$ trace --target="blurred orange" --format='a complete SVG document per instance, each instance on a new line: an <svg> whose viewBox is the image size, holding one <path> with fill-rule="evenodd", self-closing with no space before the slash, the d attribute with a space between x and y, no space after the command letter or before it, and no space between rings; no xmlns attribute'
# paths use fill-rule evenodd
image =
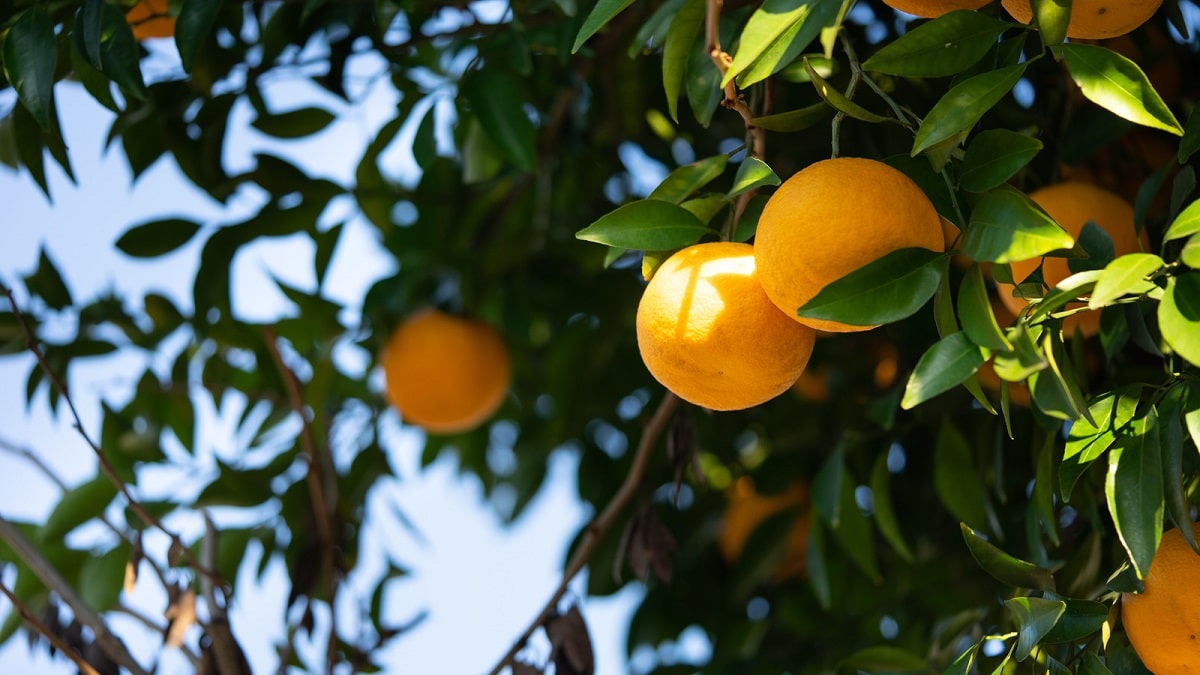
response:
<svg viewBox="0 0 1200 675"><path fill-rule="evenodd" d="M135 39L139 41L151 38L173 38L176 19L168 14L168 0L141 0L126 12L126 19L132 29Z"/></svg>
<svg viewBox="0 0 1200 675"><path fill-rule="evenodd" d="M743 549L753 532L768 518L787 509L801 509L786 539L784 556L772 573L775 582L801 576L806 572L809 522L809 491L806 483L798 482L786 491L776 495L764 495L756 491L753 479L744 475L732 484L726 492L727 504L717 539L718 548L727 563L734 564L739 560Z"/></svg>

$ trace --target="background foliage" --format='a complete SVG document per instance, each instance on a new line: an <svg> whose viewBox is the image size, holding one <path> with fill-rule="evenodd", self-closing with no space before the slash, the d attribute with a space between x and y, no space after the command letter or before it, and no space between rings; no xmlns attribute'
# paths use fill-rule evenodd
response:
<svg viewBox="0 0 1200 675"><path fill-rule="evenodd" d="M596 542L581 533L593 596L642 582L648 591L629 628L629 646L665 644L698 624L714 645L707 673L928 672L1143 672L1113 612L1119 592L1136 589L1165 525L1193 520L1200 467L1200 222L1193 154L1200 145L1194 3L1168 0L1153 19L1121 42L1062 41L1066 14L1045 2L1041 33L1013 22L997 4L928 21L898 14L877 0L732 2L512 1L498 22L483 21L476 5L403 1L171 2L180 67L151 76L120 1L0 2L5 87L16 91L0 122L0 160L31 175L48 195L47 163L72 176L54 92L79 85L116 115L108 136L137 176L165 156L218 204L245 190L268 196L259 212L241 222L198 222L177 217L132 224L116 245L124 255L151 259L203 238L191 304L70 289L46 254L32 274L3 280L11 303L0 316L0 353L35 352L25 392L72 416L65 386L74 363L119 352L146 356L134 396L104 409L101 429L83 429L99 460L96 477L70 489L44 523L2 523L0 561L17 571L11 595L102 672L121 662L119 638L98 630L119 599L129 560L154 570L188 625L198 620L204 638L184 640L199 667L239 673L237 634L222 618L249 541L287 562L291 620L280 660L312 670L374 670L373 650L404 632L382 619L382 588L402 567L379 579L359 625L333 628L321 663L301 664L290 644L356 566L366 494L390 471L378 429L388 409L363 372L338 364L339 349L374 354L403 315L430 303L479 316L500 328L514 356L514 387L492 426L424 442L425 463L451 451L513 520L541 487L550 452L580 452L579 499L612 517ZM716 414L674 403L640 365L632 322L645 271L672 250L705 239L750 240L760 206L780 179L830 154L881 158L914 177L952 226L959 256L898 256L869 267L804 309L884 328L820 339L802 388L749 411ZM295 312L266 326L237 316L230 302L230 267L239 250L255 241L304 234L316 244L311 264L321 284L342 228L316 225L332 201L352 200L399 267L361 300L361 324L345 325L343 307L322 293L279 284ZM353 104L355 63L381 56L400 104L362 156L350 185L313 176L278 156L259 154L252 170L231 174L222 160L233 105L252 105L256 130L282 139L319 135L336 117L323 107L272 108L263 90L272 77L304 78ZM164 446L195 452L195 402L237 394L249 401L236 435L265 462L228 465L190 501L139 499L146 469L177 460ZM1116 260L1096 227L1073 240L1036 208L1024 193L1070 176L1098 182L1133 201L1150 248ZM993 280L1009 281L1006 262L1055 251L1070 257L1075 275L1017 319L995 318ZM801 482L812 498L758 526L735 561L715 545L733 485L777 494ZM186 510L268 507L269 518L174 544L166 560L142 559L139 534ZM378 160L409 129L421 179L411 184L387 173ZM587 614L583 609L546 619L561 674L579 666L562 655ZM796 522L807 528L803 574L782 578L773 573ZM1098 337L1064 334L1062 320L1080 296L1103 317ZM63 536L105 512L110 546L76 551ZM659 185L646 187L641 168L656 163L671 171ZM502 666L533 668L522 655L495 655ZM10 640L23 622L14 610L0 632ZM718 66L709 54L714 39L732 57ZM888 293L911 299L901 306L869 302ZM49 323L74 327L66 339L42 328ZM40 574L47 564L63 577L57 585ZM660 663L658 674L693 670Z"/></svg>

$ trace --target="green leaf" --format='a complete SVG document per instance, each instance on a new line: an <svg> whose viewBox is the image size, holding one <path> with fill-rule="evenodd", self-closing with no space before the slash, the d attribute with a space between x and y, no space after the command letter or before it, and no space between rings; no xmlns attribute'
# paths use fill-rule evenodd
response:
<svg viewBox="0 0 1200 675"><path fill-rule="evenodd" d="M1071 257L1067 259L1069 272L1076 273L1086 271L1103 269L1115 257L1115 249L1111 238L1107 232L1093 221L1089 220L1085 223L1078 236L1076 245L1073 253L1082 253L1084 257Z"/></svg>
<svg viewBox="0 0 1200 675"><path fill-rule="evenodd" d="M204 46L215 25L222 4L221 0L183 0L176 22L174 37L184 71L191 72L196 57Z"/></svg>
<svg viewBox="0 0 1200 675"><path fill-rule="evenodd" d="M971 446L954 425L944 420L940 426L934 450L934 489L940 501L951 515L976 529L986 525L988 499L979 468L972 457Z"/></svg>
<svg viewBox="0 0 1200 675"><path fill-rule="evenodd" d="M914 557L901 532L892 501L889 477L890 473L887 466L887 451L879 455L872 471L869 486L872 492L874 509L874 520L881 534L901 558L907 562L912 562Z"/></svg>
<svg viewBox="0 0 1200 675"><path fill-rule="evenodd" d="M107 75L125 91L140 99L145 99L145 85L140 66L140 47L134 37L131 29L120 9L109 3L102 0L95 0L99 4L100 26L97 36L100 41L98 49L100 56L99 70ZM98 50L94 45L86 44L84 53L93 53Z"/></svg>
<svg viewBox="0 0 1200 675"><path fill-rule="evenodd" d="M1105 664L1095 652L1089 651L1083 652L1083 659L1076 675L1113 675L1112 671Z"/></svg>
<svg viewBox="0 0 1200 675"><path fill-rule="evenodd" d="M1019 597L1007 600L1003 603L1012 615L1017 625L1018 640L1013 654L1017 661L1024 661L1036 646L1053 627L1067 607L1063 601L1032 597Z"/></svg>
<svg viewBox="0 0 1200 675"><path fill-rule="evenodd" d="M756 157L746 157L739 166L733 185L725 197L731 199L748 191L764 186L778 186L782 182L779 178L766 163Z"/></svg>
<svg viewBox="0 0 1200 675"><path fill-rule="evenodd" d="M874 673L894 673L910 671L928 672L929 664L925 659L903 648L887 645L879 645L861 649L849 656L840 664L840 668L850 668L857 672Z"/></svg>
<svg viewBox="0 0 1200 675"><path fill-rule="evenodd" d="M1109 607L1100 602L1070 598L1061 598L1065 605L1064 610L1052 629L1043 636L1041 642L1049 644L1071 642L1083 639L1093 634L1103 626L1109 613Z"/></svg>
<svg viewBox="0 0 1200 675"><path fill-rule="evenodd" d="M833 111L829 105L823 102L819 102L805 107L787 112L752 118L749 123L756 127L775 132L798 132L809 128L825 120Z"/></svg>
<svg viewBox="0 0 1200 675"><path fill-rule="evenodd" d="M1012 189L1003 188L986 193L975 206L971 214L963 245L963 253L975 261L1006 263L1034 258L1059 249L1066 249L1074 246L1074 239L1023 193Z"/></svg>
<svg viewBox="0 0 1200 675"><path fill-rule="evenodd" d="M739 87L744 89L790 67L821 32L834 24L838 17L842 4L841 0L807 0L808 13L800 20L790 26L787 31L737 76L736 82Z"/></svg>
<svg viewBox="0 0 1200 675"><path fill-rule="evenodd" d="M3 57L4 75L16 91L18 100L31 114L43 130L49 130L51 125L50 117L53 109L53 85L58 52L53 20L42 4L35 4L20 15L8 31L3 43Z"/></svg>
<svg viewBox="0 0 1200 675"><path fill-rule="evenodd" d="M831 320L859 326L879 325L898 321L912 315L922 307L937 290L948 254L915 247L896 250L829 284L800 308L797 314L802 317Z"/></svg>
<svg viewBox="0 0 1200 675"><path fill-rule="evenodd" d="M1164 242L1187 237L1200 232L1200 199L1189 204L1171 223L1163 235Z"/></svg>
<svg viewBox="0 0 1200 675"><path fill-rule="evenodd" d="M979 132L968 145L959 169L959 181L962 189L972 192L985 192L1003 184L1031 161L1043 147L1042 141L1027 135L1004 129L994 129Z"/></svg>
<svg viewBox="0 0 1200 675"><path fill-rule="evenodd" d="M943 675L968 675L975 672L976 662L980 645L979 641L971 646L966 650L944 671Z"/></svg>
<svg viewBox="0 0 1200 675"><path fill-rule="evenodd" d="M1181 135L1185 131L1136 63L1104 47L1077 43L1068 43L1061 46L1068 71L1086 98L1116 115L1131 122Z"/></svg>
<svg viewBox="0 0 1200 675"><path fill-rule="evenodd" d="M253 127L263 133L276 138L287 139L301 138L317 134L336 119L334 114L322 108L309 106L295 109L287 112L274 114L261 114L252 122Z"/></svg>
<svg viewBox="0 0 1200 675"><path fill-rule="evenodd" d="M623 10L631 4L634 0L599 0L596 4L583 23L572 47L571 53L576 53L590 37L597 32Z"/></svg>
<svg viewBox="0 0 1200 675"><path fill-rule="evenodd" d="M873 531L867 518L857 504L855 497L855 483L847 472L841 471L841 488L838 494L838 516L835 522L827 523L841 547L860 570L874 583L878 584L882 580L876 557Z"/></svg>
<svg viewBox="0 0 1200 675"><path fill-rule="evenodd" d="M815 518L810 521L809 532L809 539L806 551L806 568L808 572L809 585L817 599L818 605L822 608L828 610L832 605L832 592L826 553L825 526L820 518Z"/></svg>
<svg viewBox="0 0 1200 675"><path fill-rule="evenodd" d="M1105 491L1109 509L1120 540L1139 579L1144 579L1161 537L1164 513L1164 487L1157 421L1155 410L1151 407L1144 417L1134 420L1129 431L1120 437L1109 453L1109 467L1106 477Z"/></svg>
<svg viewBox="0 0 1200 675"><path fill-rule="evenodd" d="M889 121L890 118L873 113L851 100L841 92L829 85L805 59L805 69L818 95L833 108L853 118L870 123L878 123Z"/></svg>
<svg viewBox="0 0 1200 675"><path fill-rule="evenodd" d="M803 50L824 24L819 19L828 15L827 11L816 11L820 5L833 5L834 15L840 3L835 0L766 0L751 15L742 30L736 52L719 86L724 87L761 58L778 61L768 69L768 74L785 66L786 62L779 63L788 46L800 41L797 26L808 23L810 18L816 16L816 31L804 31L809 39L796 49Z"/></svg>
<svg viewBox="0 0 1200 675"><path fill-rule="evenodd" d="M662 67L662 75L664 91L672 120L678 121L678 102L694 45L703 25L707 0L687 0L672 20L663 46Z"/></svg>
<svg viewBox="0 0 1200 675"><path fill-rule="evenodd" d="M117 490L112 480L102 474L98 474L90 480L74 487L63 494L39 530L38 537L42 542L53 542L61 540L75 528L101 515L117 495Z"/></svg>
<svg viewBox="0 0 1200 675"><path fill-rule="evenodd" d="M1026 62L974 76L954 86L934 105L918 129L910 155L915 156L939 143L968 130L978 122L982 116L1011 91L1024 73Z"/></svg>
<svg viewBox="0 0 1200 675"><path fill-rule="evenodd" d="M1200 234L1193 235L1185 242L1184 246L1180 251L1179 260L1184 264L1194 269L1200 269Z"/></svg>
<svg viewBox="0 0 1200 675"><path fill-rule="evenodd" d="M861 65L865 70L905 77L942 77L956 74L970 68L994 47L997 39L1011 24L998 20L976 11L958 9L919 25L882 48Z"/></svg>
<svg viewBox="0 0 1200 675"><path fill-rule="evenodd" d="M509 160L522 171L532 171L536 166L536 129L526 113L522 82L510 72L497 68L489 68L485 70L473 72L464 78L460 85L461 91L469 103L472 111L489 137Z"/></svg>
<svg viewBox="0 0 1200 675"><path fill-rule="evenodd" d="M52 309L61 311L72 304L71 294L58 269L43 247L40 251L38 269L31 275L26 277L24 281L26 286L30 292L39 297Z"/></svg>
<svg viewBox="0 0 1200 675"><path fill-rule="evenodd" d="M147 222L130 228L116 241L116 247L128 256L142 258L153 258L167 254L186 244L200 230L200 224L193 221L175 218Z"/></svg>
<svg viewBox="0 0 1200 675"><path fill-rule="evenodd" d="M1148 277L1165 266L1163 260L1156 255L1144 253L1133 253L1121 256L1115 259L1106 266L1094 286L1088 302L1089 308L1095 310L1111 304L1116 299L1126 295L1140 295L1151 291L1156 287L1154 283L1149 281Z"/></svg>
<svg viewBox="0 0 1200 675"><path fill-rule="evenodd" d="M902 409L910 409L956 386L976 371L986 361L986 355L981 347L972 343L964 332L957 332L943 338L933 345L922 355L907 382L901 405Z"/></svg>
<svg viewBox="0 0 1200 675"><path fill-rule="evenodd" d="M1174 352L1193 365L1200 365L1200 272L1193 271L1170 279L1157 311L1159 326L1163 338Z"/></svg>
<svg viewBox="0 0 1200 675"><path fill-rule="evenodd" d="M981 269L978 264L973 264L964 274L958 296L957 308L963 331L973 344L995 351L1010 351L1012 347L996 320Z"/></svg>
<svg viewBox="0 0 1200 675"><path fill-rule="evenodd" d="M1180 164L1186 163L1191 156L1200 148L1200 113L1193 107L1185 123L1184 134L1180 141L1179 147L1177 153L1177 159Z"/></svg>
<svg viewBox="0 0 1200 675"><path fill-rule="evenodd" d="M122 540L118 545L101 555L93 555L86 558L80 571L80 583L77 587L81 598L85 604L99 612L105 612L116 607L123 589L126 567L131 559L131 545Z"/></svg>
<svg viewBox="0 0 1200 675"><path fill-rule="evenodd" d="M1052 571L1011 556L986 540L966 524L960 524L964 539L971 554L984 571L1006 585L1022 588L1029 588L1041 590L1053 590L1055 585Z"/></svg>
<svg viewBox="0 0 1200 675"><path fill-rule="evenodd" d="M647 199L628 203L607 214L576 234L576 238L615 247L636 250L673 250L694 244L704 236L713 232L689 211L672 203L655 199Z"/></svg>
<svg viewBox="0 0 1200 675"><path fill-rule="evenodd" d="M727 155L722 154L700 160L673 170L649 195L648 199L659 200L679 204L697 191L722 174L726 166L728 159Z"/></svg>
<svg viewBox="0 0 1200 675"><path fill-rule="evenodd" d="M1072 5L1072 0L1031 0L1032 8L1034 12L1034 21L1044 46L1049 47L1060 45L1066 39Z"/></svg>

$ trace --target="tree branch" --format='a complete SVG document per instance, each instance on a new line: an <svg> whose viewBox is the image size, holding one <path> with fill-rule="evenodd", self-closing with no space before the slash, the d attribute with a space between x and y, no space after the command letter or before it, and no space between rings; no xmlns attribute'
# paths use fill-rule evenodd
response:
<svg viewBox="0 0 1200 675"><path fill-rule="evenodd" d="M114 634L108 628L102 617L79 597L71 586L51 564L47 561L30 541L11 523L0 515L0 536L47 587L57 593L70 608L78 621L92 630L97 643L112 660L127 669L135 675L150 675L137 662L128 651L124 643Z"/></svg>
<svg viewBox="0 0 1200 675"><path fill-rule="evenodd" d="M556 610L558 603L567 591L569 584L588 562L602 539L613 526L617 518L636 493L641 483L657 440L666 428L679 403L679 398L668 390L645 427L628 473L619 489L600 514L586 526L581 542L565 568L559 585L536 617L492 670L490 675L498 675L504 667L513 665L516 656L534 633Z"/></svg>
<svg viewBox="0 0 1200 675"><path fill-rule="evenodd" d="M38 343L37 337L24 314L20 309L12 292L6 285L0 283L0 289L7 298L13 314L18 320L25 336L27 349L32 353L51 384L66 403L73 419L73 426L93 452L99 465L100 470L114 485L126 501L130 509L148 526L154 527L164 533L171 541L173 549L181 552L184 561L197 573L208 577L224 587L224 583L215 572L204 567L177 534L165 527L161 520L149 512L141 503L136 500L107 457L83 426L82 420L65 384L48 363Z"/></svg>
<svg viewBox="0 0 1200 675"><path fill-rule="evenodd" d="M78 667L82 675L99 675L95 669L74 649L33 614L7 586L0 582L0 593L4 594L23 619L33 627L36 631L47 639L53 647L66 656Z"/></svg>
<svg viewBox="0 0 1200 675"><path fill-rule="evenodd" d="M740 95L734 82L730 81L723 89L722 106L736 111L741 115L750 138L750 155L759 158L763 157L765 150L765 131L752 123L754 115L745 101ZM723 80L732 61L732 57L721 48L719 33L719 22L724 0L707 0L705 20L706 48Z"/></svg>

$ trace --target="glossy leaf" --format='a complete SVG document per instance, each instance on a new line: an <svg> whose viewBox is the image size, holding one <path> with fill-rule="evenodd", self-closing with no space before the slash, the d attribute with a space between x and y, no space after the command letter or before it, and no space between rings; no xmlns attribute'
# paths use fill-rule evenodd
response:
<svg viewBox="0 0 1200 675"><path fill-rule="evenodd" d="M1200 199L1188 205L1169 225L1163 236L1164 242L1191 236L1200 232Z"/></svg>
<svg viewBox="0 0 1200 675"><path fill-rule="evenodd" d="M957 332L943 338L933 345L922 355L907 382L901 405L902 409L910 409L956 386L976 371L986 361L986 354L982 348L972 343L964 332Z"/></svg>
<svg viewBox="0 0 1200 675"><path fill-rule="evenodd" d="M663 45L662 68L663 87L671 119L678 122L678 103L692 52L703 25L706 5L706 0L687 0L673 18Z"/></svg>
<svg viewBox="0 0 1200 675"><path fill-rule="evenodd" d="M1073 42L1061 46L1068 70L1085 97L1121 118L1146 126L1182 135L1183 128L1136 63L1106 48Z"/></svg>
<svg viewBox="0 0 1200 675"><path fill-rule="evenodd" d="M1042 642L1052 644L1077 641L1083 639L1099 630L1104 625L1109 613L1109 607L1101 602L1071 598L1062 598L1064 609L1051 630L1042 637Z"/></svg>
<svg viewBox="0 0 1200 675"><path fill-rule="evenodd" d="M1183 407L1184 420L1190 437L1197 449L1200 449L1200 385L1193 383L1188 385L1186 401Z"/></svg>
<svg viewBox="0 0 1200 675"><path fill-rule="evenodd" d="M816 30L805 31L809 43L825 24L820 20L831 18L828 11L817 11L822 5L832 5L835 14L839 3L835 0L766 0L751 15L742 30L736 51L721 82L722 88L760 59L776 60L767 70L768 74L788 64L781 61L788 47L801 41L797 27L814 20ZM806 42L795 49L801 50L808 46Z"/></svg>
<svg viewBox="0 0 1200 675"><path fill-rule="evenodd" d="M998 189L985 194L972 210L963 245L963 253L976 261L1006 263L1034 258L1055 250L1073 247L1074 239L1023 193L1010 189Z"/></svg>
<svg viewBox="0 0 1200 675"><path fill-rule="evenodd" d="M634 0L598 0L586 18L577 35L571 50L572 54L578 52L585 42L614 18L618 14L631 4Z"/></svg>
<svg viewBox="0 0 1200 675"><path fill-rule="evenodd" d="M728 161L728 155L722 154L706 158L678 168L672 171L649 195L649 199L667 201L675 204L679 204L723 173Z"/></svg>
<svg viewBox="0 0 1200 675"><path fill-rule="evenodd" d="M1200 272L1194 271L1170 279L1157 311L1159 325L1163 338L1177 354L1194 365L1200 364Z"/></svg>
<svg viewBox="0 0 1200 675"><path fill-rule="evenodd" d="M1180 251L1179 260L1184 264L1194 269L1200 269L1200 234L1196 234L1191 236L1185 243L1183 248Z"/></svg>
<svg viewBox="0 0 1200 675"><path fill-rule="evenodd" d="M985 192L1003 184L1029 163L1044 146L1041 141L1028 135L1004 129L990 129L977 134L968 145L959 169L960 187L971 192Z"/></svg>
<svg viewBox="0 0 1200 675"><path fill-rule="evenodd" d="M781 183L780 179L766 163L756 157L747 157L740 163L733 185L725 197L729 199L751 190L766 186L777 186Z"/></svg>
<svg viewBox="0 0 1200 675"><path fill-rule="evenodd" d="M914 156L973 127L990 109L1012 90L1023 74L1027 64L1023 63L974 76L954 86L938 101L925 117L916 135L910 154Z"/></svg>
<svg viewBox="0 0 1200 675"><path fill-rule="evenodd" d="M1180 141L1176 156L1180 164L1186 163L1191 156L1200 148L1200 113L1194 107L1189 114L1184 126L1184 134Z"/></svg>
<svg viewBox="0 0 1200 675"><path fill-rule="evenodd" d="M193 221L176 218L168 218L144 223L130 228L116 242L116 247L128 256L142 258L152 258L167 254L185 245L200 230L200 224Z"/></svg>
<svg viewBox="0 0 1200 675"><path fill-rule="evenodd" d="M986 527L988 498L979 468L972 455L971 446L954 425L944 420L939 429L934 449L934 488L940 501L954 518L976 529Z"/></svg>
<svg viewBox="0 0 1200 675"><path fill-rule="evenodd" d="M976 11L957 9L917 26L894 41L885 45L862 64L864 70L905 77L941 77L957 74L971 67L994 47L997 39L1011 24L998 20Z"/></svg>
<svg viewBox="0 0 1200 675"><path fill-rule="evenodd" d="M510 162L523 171L532 171L536 165L536 129L525 111L522 83L516 76L505 70L497 68L490 68L485 71L477 71L464 78L460 86L462 92L487 135Z"/></svg>
<svg viewBox="0 0 1200 675"><path fill-rule="evenodd" d="M713 232L690 212L669 202L653 199L647 199L624 204L575 234L579 239L630 250L673 250L694 244L704 236Z"/></svg>
<svg viewBox="0 0 1200 675"><path fill-rule="evenodd" d="M971 266L964 274L958 296L957 308L963 331L974 344L996 351L1010 351L1012 347L998 323L994 314L980 267L976 264Z"/></svg>
<svg viewBox="0 0 1200 675"><path fill-rule="evenodd" d="M795 132L802 131L826 120L833 112L832 108L823 101L806 107L787 112L751 118L750 123L757 127L770 131L781 132Z"/></svg>
<svg viewBox="0 0 1200 675"><path fill-rule="evenodd" d="M1164 498L1161 454L1156 416L1152 408L1144 417L1134 420L1129 431L1120 437L1109 453L1109 466L1106 478L1105 492L1109 509L1120 540L1139 579L1144 579L1161 537L1164 515Z"/></svg>
<svg viewBox="0 0 1200 675"><path fill-rule="evenodd" d="M1115 257L1115 249L1111 238L1107 232L1093 221L1089 220L1081 230L1072 253L1072 257L1068 257L1068 269L1073 273L1085 271L1102 269ZM1081 253L1081 257L1074 256Z"/></svg>
<svg viewBox="0 0 1200 675"><path fill-rule="evenodd" d="M808 0L807 14L800 20L793 24L756 59L735 77L738 88L746 88L784 70L796 61L822 31L833 25L839 14L839 10L842 4L841 0Z"/></svg>
<svg viewBox="0 0 1200 675"><path fill-rule="evenodd" d="M1033 597L1019 597L1007 600L1003 603L1013 617L1017 626L1017 642L1013 654L1016 661L1024 661L1043 638L1054 626L1067 607L1062 601Z"/></svg>
<svg viewBox="0 0 1200 675"><path fill-rule="evenodd" d="M1118 298L1128 294L1139 295L1153 290L1156 286L1147 279L1149 275L1161 269L1165 263L1156 255L1144 253L1133 253L1120 256L1109 263L1096 281L1089 299L1088 306L1092 309L1098 309L1108 305Z"/></svg>
<svg viewBox="0 0 1200 675"><path fill-rule="evenodd" d="M833 108L855 119L870 123L878 123L887 121L891 118L873 113L850 99L841 92L829 85L806 60L805 68L814 87L819 96Z"/></svg>
<svg viewBox="0 0 1200 675"><path fill-rule="evenodd" d="M8 31L3 42L3 57L4 75L16 91L18 99L43 129L48 130L51 124L50 118L53 108L53 84L58 52L52 19L42 4L35 4L20 15Z"/></svg>
<svg viewBox="0 0 1200 675"><path fill-rule="evenodd" d="M1067 35L1072 6L1072 0L1030 0L1034 13L1034 21L1043 44L1047 47L1055 47L1063 43Z"/></svg>
<svg viewBox="0 0 1200 675"><path fill-rule="evenodd" d="M832 320L859 326L886 324L903 319L915 313L932 297L940 282L947 255L921 248L904 248L892 252L829 284L797 311L800 317Z"/></svg>
<svg viewBox="0 0 1200 675"><path fill-rule="evenodd" d="M124 91L140 99L145 99L145 84L140 65L140 49L122 12L110 3L97 0L100 7L100 29L96 36L101 40L98 49L100 56L100 70L120 86ZM98 50L92 45L86 45L85 54Z"/></svg>
<svg viewBox="0 0 1200 675"><path fill-rule="evenodd" d="M959 524L969 551L983 570L1006 585L1022 588L1030 588L1040 590L1054 590L1054 575L1048 570L1011 556L986 540L966 524Z"/></svg>

